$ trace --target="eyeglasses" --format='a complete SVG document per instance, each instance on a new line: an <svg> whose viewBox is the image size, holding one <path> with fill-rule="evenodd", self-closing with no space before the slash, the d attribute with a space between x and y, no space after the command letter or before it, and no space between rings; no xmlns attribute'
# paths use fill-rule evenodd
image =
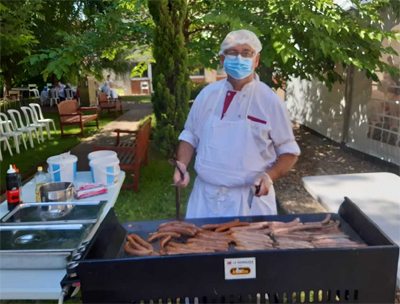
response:
<svg viewBox="0 0 400 304"><path fill-rule="evenodd" d="M233 56L237 57L237 56L241 55L241 57L246 58L252 58L255 54L255 52L250 50L244 50L241 52L240 52L236 50L229 50L229 49L224 51L224 54L228 56Z"/></svg>

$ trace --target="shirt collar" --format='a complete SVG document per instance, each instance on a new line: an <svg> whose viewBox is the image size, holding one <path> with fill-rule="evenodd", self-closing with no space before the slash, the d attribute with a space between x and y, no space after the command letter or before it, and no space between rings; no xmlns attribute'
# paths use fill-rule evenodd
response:
<svg viewBox="0 0 400 304"><path fill-rule="evenodd" d="M258 74L254 73L254 77L249 83L245 84L241 91L240 92L244 92L249 90L254 84L255 86L256 81L259 81L259 77ZM237 92L239 91L234 90L234 89L231 83L226 79L225 84L225 89L229 91L233 91Z"/></svg>

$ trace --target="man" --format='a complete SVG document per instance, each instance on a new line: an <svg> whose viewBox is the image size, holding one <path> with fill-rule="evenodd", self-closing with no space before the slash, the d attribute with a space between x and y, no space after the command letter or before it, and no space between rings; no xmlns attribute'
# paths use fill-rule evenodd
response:
<svg viewBox="0 0 400 304"><path fill-rule="evenodd" d="M259 63L262 46L256 35L248 30L239 30L229 33L221 44L220 59L228 76L227 79L210 84L201 91L193 104L183 130L179 137L180 142L177 151L177 164L183 173L183 178L176 168L174 175L174 182L177 186L186 187L190 181L187 167L196 151L195 168L197 175L192 192L189 199L186 216L189 218L277 214L277 209L273 182L288 172L296 162L300 151L294 137L290 121L284 104L266 84L262 83L254 72Z"/></svg>

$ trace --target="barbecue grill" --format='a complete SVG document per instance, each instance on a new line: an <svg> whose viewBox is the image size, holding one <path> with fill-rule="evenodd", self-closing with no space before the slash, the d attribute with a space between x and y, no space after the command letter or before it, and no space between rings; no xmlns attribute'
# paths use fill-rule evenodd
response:
<svg viewBox="0 0 400 304"><path fill-rule="evenodd" d="M136 233L145 238L159 226L163 221L134 222L121 225L111 209L76 268L70 268L61 285L69 285L80 281L82 299L84 303L147 303L151 302L174 303L299 303L394 303L396 276L399 248L353 203L346 197L337 214L331 214L332 219L340 222L342 230L354 240L364 241L368 246L361 248L272 249L267 250L241 251L231 249L227 252L186 254L166 256L131 257L124 253L123 247L127 233ZM302 222L322 221L327 214L298 214L291 215L240 217L240 221L278 221L289 222L298 216ZM248 277L244 276L239 279L231 279L226 272L228 263L246 263L254 269ZM233 218L210 218L189 221L199 226L205 224L227 222Z"/></svg>

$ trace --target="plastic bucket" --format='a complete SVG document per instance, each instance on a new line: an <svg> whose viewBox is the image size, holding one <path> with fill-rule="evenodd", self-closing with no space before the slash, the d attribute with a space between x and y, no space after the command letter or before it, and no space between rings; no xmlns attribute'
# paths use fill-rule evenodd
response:
<svg viewBox="0 0 400 304"><path fill-rule="evenodd" d="M88 158L90 162L91 161L95 159L102 158L102 159L107 158L113 158L118 159L117 154L115 151L109 150L98 150L100 151L95 151L88 154Z"/></svg>
<svg viewBox="0 0 400 304"><path fill-rule="evenodd" d="M48 171L50 174L53 182L73 182L76 177L77 169L77 162L78 158L74 155L68 154L61 154L63 155L52 156L47 159L48 167Z"/></svg>
<svg viewBox="0 0 400 304"><path fill-rule="evenodd" d="M119 162L118 158L110 158L105 162L103 158L99 158L90 160L89 165L91 169L93 181L96 183L105 185L109 186L114 184L118 182L118 178L120 171Z"/></svg>
<svg viewBox="0 0 400 304"><path fill-rule="evenodd" d="M109 164L107 163L118 161L118 165L119 164L119 160L116 152L111 150L97 150L99 151L95 151L88 154L89 163L94 160L100 159L105 163ZM90 169L93 182L97 182L95 181L94 172L92 166L90 166ZM107 184L102 182L101 184L107 185ZM118 173L119 175L119 170Z"/></svg>

